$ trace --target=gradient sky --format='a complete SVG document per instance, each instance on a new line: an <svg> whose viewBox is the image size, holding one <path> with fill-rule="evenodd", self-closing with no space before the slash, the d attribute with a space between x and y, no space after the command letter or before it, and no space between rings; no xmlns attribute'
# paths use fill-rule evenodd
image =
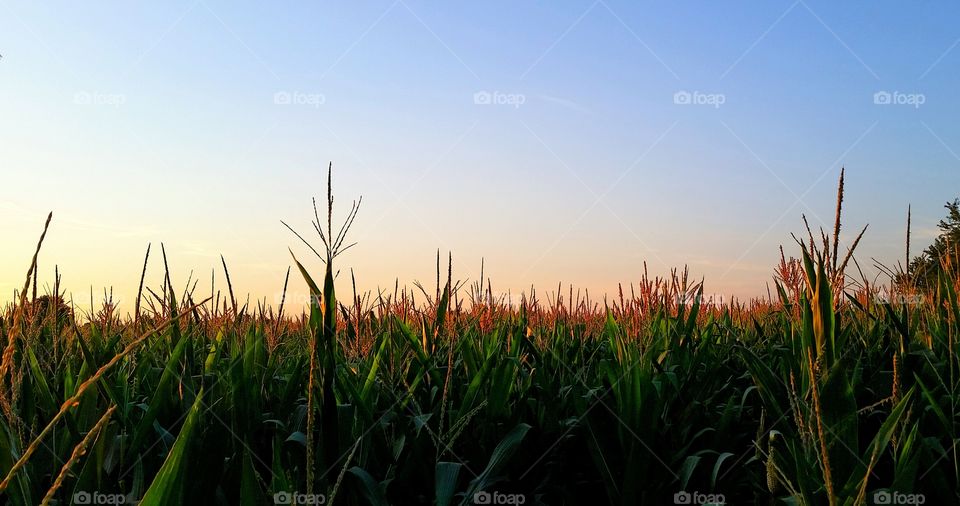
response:
<svg viewBox="0 0 960 506"><path fill-rule="evenodd" d="M426 2L407 0L380 2L31 2L0 0L0 222L0 301L9 299L22 281L47 211L55 214L40 260L40 285L52 284L54 263L60 266L65 286L82 306L109 285L123 304L135 298L145 247L154 244L147 281L157 287L163 274L158 245L165 244L175 283L182 287L191 271L206 293L213 268L222 284L219 254L226 256L237 293L273 300L282 287L289 246L316 271L322 267L279 221L309 232L310 197L324 195L327 161L334 163L334 187L341 216L357 195L365 198L350 239L360 242L340 259L340 269L354 268L361 289L433 281L436 250L453 252L457 277L476 279L483 257L495 291L553 290L561 280L600 294L640 278L644 259L654 275L688 264L693 275L706 277L706 293L744 296L764 295L782 244L796 256L790 233L802 231L801 212L815 225L832 225L836 182L841 165L847 166L844 239L870 224L857 255L863 265L902 259L907 204L913 204L915 252L930 242L946 201L960 195L960 21L957 3L863 2ZM892 104L875 104L876 92L890 93Z"/></svg>

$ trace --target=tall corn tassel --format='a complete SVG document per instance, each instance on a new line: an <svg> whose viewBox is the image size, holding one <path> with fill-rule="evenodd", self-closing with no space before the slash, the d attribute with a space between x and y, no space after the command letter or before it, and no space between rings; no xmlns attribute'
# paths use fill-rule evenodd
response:
<svg viewBox="0 0 960 506"><path fill-rule="evenodd" d="M766 478L767 488L770 494L774 495L778 494L781 488L777 474L776 466L775 445L776 433L770 432L768 440L768 452L766 464Z"/></svg>
<svg viewBox="0 0 960 506"><path fill-rule="evenodd" d="M901 355L899 350L895 350L893 356L892 365L893 373L891 399L891 406L895 406L899 403L901 396L901 383L900 370L902 366L901 361ZM896 451L899 447L897 433L895 430L891 437L891 444Z"/></svg>
<svg viewBox="0 0 960 506"><path fill-rule="evenodd" d="M51 211L47 218L26 276L26 280L19 295L19 301L16 305L12 323L8 332L6 345L2 353L2 360L0 360L0 407L7 418L17 431L19 436L21 421L15 412L13 404L23 375L17 373L13 360L16 347L17 338L20 333L20 327L27 302L26 295L31 279L36 279L37 258L52 217ZM8 372L10 376L10 384L7 383Z"/></svg>

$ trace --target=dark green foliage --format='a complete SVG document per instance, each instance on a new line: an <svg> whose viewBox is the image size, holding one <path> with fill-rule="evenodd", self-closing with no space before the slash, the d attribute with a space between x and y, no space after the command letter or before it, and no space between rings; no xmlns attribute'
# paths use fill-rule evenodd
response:
<svg viewBox="0 0 960 506"><path fill-rule="evenodd" d="M943 206L947 209L947 216L938 223L939 234L931 245L926 248L921 255L914 258L910 261L909 273L915 282L923 286L931 287L936 285L937 274L944 266L944 262L950 262L949 266L954 269L958 268L957 261L957 256L960 246L960 198L947 203Z"/></svg>

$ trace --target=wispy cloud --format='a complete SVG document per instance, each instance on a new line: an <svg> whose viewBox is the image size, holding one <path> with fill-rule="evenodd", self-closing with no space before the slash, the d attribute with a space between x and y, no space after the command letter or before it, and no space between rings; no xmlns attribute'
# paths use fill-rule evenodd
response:
<svg viewBox="0 0 960 506"><path fill-rule="evenodd" d="M543 101L558 105L565 108L586 114L592 114L592 111L588 108L579 104L579 103L566 99L548 95L539 94L534 97Z"/></svg>
<svg viewBox="0 0 960 506"><path fill-rule="evenodd" d="M120 225L112 223L103 223L79 218L54 210L54 216L53 223L57 226L70 230L97 232L119 238L154 237L162 235L163 231L157 228L140 225ZM12 212L23 219L36 216L38 221L49 211L39 208L29 208L12 201L0 201L0 210Z"/></svg>
<svg viewBox="0 0 960 506"><path fill-rule="evenodd" d="M938 228L934 227L924 227L918 229L912 233L913 237L919 239L927 239L931 240L939 237L941 232Z"/></svg>
<svg viewBox="0 0 960 506"><path fill-rule="evenodd" d="M729 267L732 263L730 259L713 259L702 257L696 257L690 259L688 263L691 266L700 266L720 268L724 268ZM772 268L768 265L747 263L739 263L730 269L734 271L757 272L772 272Z"/></svg>
<svg viewBox="0 0 960 506"><path fill-rule="evenodd" d="M204 244L192 242L178 242L174 244L178 252L183 255L190 256L219 259L221 252L209 248Z"/></svg>

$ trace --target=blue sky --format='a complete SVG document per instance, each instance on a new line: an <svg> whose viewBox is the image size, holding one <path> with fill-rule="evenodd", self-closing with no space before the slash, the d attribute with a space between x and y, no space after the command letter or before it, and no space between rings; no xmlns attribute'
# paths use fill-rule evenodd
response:
<svg viewBox="0 0 960 506"><path fill-rule="evenodd" d="M360 243L342 258L341 268L354 267L362 289L432 280L436 250L452 251L460 277L476 278L483 257L496 291L551 290L561 281L602 293L639 278L646 260L653 274L688 265L710 293L745 296L764 294L781 244L796 255L789 233L802 231L801 212L815 224L831 224L839 167L847 167L844 238L870 223L858 256L863 264L901 259L907 204L913 204L916 252L929 242L944 202L960 195L958 110L959 6L945 3L711 2L524 2L444 3L407 1L279 4L198 1L140 4L0 1L0 207L7 245L0 253L0 297L7 300L21 280L47 210L54 210L55 220L41 258L41 283L52 282L52 265L59 264L67 288L84 301L90 288L113 286L122 301L134 297L145 244L165 242L176 279L207 278L225 254L240 292L273 299L290 262L286 247L307 256L279 219L307 231L311 196L324 194L326 164L332 160L338 204L365 196L352 238ZM151 263L150 279L160 281L160 263Z"/></svg>

